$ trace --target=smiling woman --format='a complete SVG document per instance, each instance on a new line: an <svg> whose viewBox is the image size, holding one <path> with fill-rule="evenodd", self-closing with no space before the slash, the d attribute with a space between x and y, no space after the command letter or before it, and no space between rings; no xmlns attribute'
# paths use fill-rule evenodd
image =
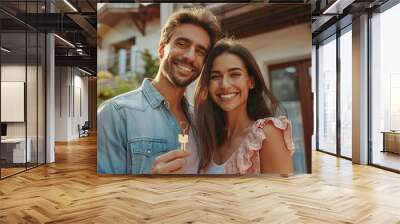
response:
<svg viewBox="0 0 400 224"><path fill-rule="evenodd" d="M225 111L232 111L237 110L241 107L246 107L247 98L250 90L254 88L254 78L249 76L246 67L244 63L239 57L234 54L224 53L215 58L212 69L211 74L211 79L209 83L209 91L213 101Z"/></svg>
<svg viewBox="0 0 400 224"><path fill-rule="evenodd" d="M231 40L224 39L217 42L209 54L201 77L196 89L195 104L196 122L199 133L201 152L201 172L216 174L274 173L287 174L294 172L291 157L294 151L292 136L291 123L285 117L275 118L279 105L276 99L266 86L259 68L253 56L247 49Z"/></svg>

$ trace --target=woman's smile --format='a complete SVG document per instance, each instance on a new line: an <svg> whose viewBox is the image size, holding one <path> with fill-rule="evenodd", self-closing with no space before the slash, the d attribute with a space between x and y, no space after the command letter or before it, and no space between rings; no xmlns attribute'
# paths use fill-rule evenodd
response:
<svg viewBox="0 0 400 224"><path fill-rule="evenodd" d="M227 112L241 108L245 108L248 99L248 95L252 85L252 80L242 60L237 56L233 54L227 53L223 53L215 58L212 68L211 77L209 84L209 92L214 102L223 110Z"/></svg>
<svg viewBox="0 0 400 224"><path fill-rule="evenodd" d="M219 94L220 99L223 101L229 101L233 99L233 98L239 94L238 92L233 92L235 93L229 93Z"/></svg>

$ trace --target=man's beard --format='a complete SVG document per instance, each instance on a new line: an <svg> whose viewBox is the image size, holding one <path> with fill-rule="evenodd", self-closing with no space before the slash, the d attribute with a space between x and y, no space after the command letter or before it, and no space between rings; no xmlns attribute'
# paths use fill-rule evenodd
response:
<svg viewBox="0 0 400 224"><path fill-rule="evenodd" d="M200 72L199 70L195 70L190 78L184 79L179 79L178 77L173 70L173 62L169 63L168 57L166 61L164 61L162 70L163 70L166 76L166 77L169 81L169 82L178 87L186 87L189 85L199 76Z"/></svg>

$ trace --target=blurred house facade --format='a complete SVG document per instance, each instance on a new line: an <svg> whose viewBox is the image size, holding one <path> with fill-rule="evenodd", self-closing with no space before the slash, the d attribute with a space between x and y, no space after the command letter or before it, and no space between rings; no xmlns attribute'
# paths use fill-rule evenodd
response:
<svg viewBox="0 0 400 224"><path fill-rule="evenodd" d="M144 61L141 58L141 54L145 49L149 50L151 54L157 57L157 52L160 34L160 4L148 4L115 3L111 4L99 4L98 13L98 71L111 70L121 76L128 76L134 74L143 74Z"/></svg>

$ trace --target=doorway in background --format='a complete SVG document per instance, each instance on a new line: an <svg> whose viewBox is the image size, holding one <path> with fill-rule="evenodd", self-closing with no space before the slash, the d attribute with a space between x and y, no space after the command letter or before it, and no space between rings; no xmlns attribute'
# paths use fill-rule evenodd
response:
<svg viewBox="0 0 400 224"><path fill-rule="evenodd" d="M293 157L295 172L306 172L311 173L311 141L313 130L313 98L311 88L311 59L303 59L305 60L300 60L277 64L269 65L268 67L269 81L270 87L273 93L278 99L282 105L287 111L287 115L293 126L293 138L296 150Z"/></svg>

